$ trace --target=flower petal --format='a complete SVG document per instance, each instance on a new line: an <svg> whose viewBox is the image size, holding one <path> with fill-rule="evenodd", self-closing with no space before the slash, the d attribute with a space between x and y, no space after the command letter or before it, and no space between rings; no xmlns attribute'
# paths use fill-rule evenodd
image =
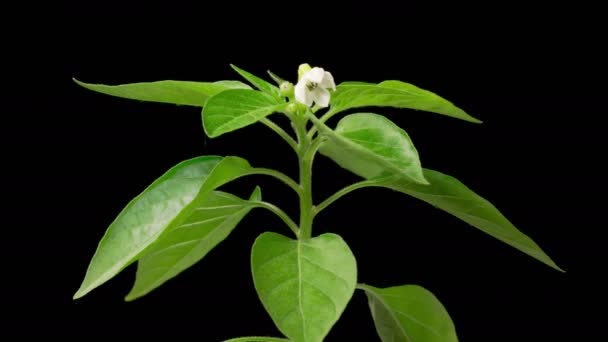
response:
<svg viewBox="0 0 608 342"><path fill-rule="evenodd" d="M302 79L308 80L315 83L319 84L323 81L324 75L325 74L324 69L318 67L314 67L303 76Z"/></svg>
<svg viewBox="0 0 608 342"><path fill-rule="evenodd" d="M336 90L336 86L334 80L334 79L330 72L324 72L324 76L322 81L320 84L321 87L328 89Z"/></svg>
<svg viewBox="0 0 608 342"><path fill-rule="evenodd" d="M318 87L312 91L312 97L314 98L315 104L319 106L320 107L326 107L329 105L330 95L328 90L324 88L320 87Z"/></svg>
<svg viewBox="0 0 608 342"><path fill-rule="evenodd" d="M296 101L304 104L309 107L312 106L313 98L306 86L306 81L304 77L296 84L295 89L295 97Z"/></svg>

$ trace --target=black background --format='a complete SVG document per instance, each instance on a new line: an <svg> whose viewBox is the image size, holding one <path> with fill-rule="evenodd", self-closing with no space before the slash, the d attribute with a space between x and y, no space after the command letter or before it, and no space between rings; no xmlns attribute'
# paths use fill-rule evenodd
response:
<svg viewBox="0 0 608 342"><path fill-rule="evenodd" d="M223 3L131 4L103 2L69 2L25 9L26 19L6 30L15 48L9 49L8 72L17 76L5 103L5 131L7 157L12 159L5 179L11 220L3 246L8 274L4 295L11 319L4 322L9 334L74 337L157 337L211 341L246 335L280 335L255 295L249 269L250 246L257 235L267 230L290 234L277 218L259 210L252 212L232 235L199 263L144 298L128 304L122 301L134 281L134 265L82 299L71 301L102 233L126 203L166 170L182 160L205 154L242 156L255 166L274 167L296 177L295 159L279 138L259 124L213 139L204 137L199 109L118 99L94 93L73 84L71 76L90 83L116 84L167 79L206 81L240 78L228 67L230 62L264 78L267 69L295 81L297 66L304 61L331 71L337 82L354 80L376 82L394 78L437 92L484 122L481 126L430 113L391 109L369 110L386 115L410 134L425 166L455 176L494 204L524 232L533 238L567 273L554 270L446 214L406 196L380 189L361 189L333 205L316 220L315 234L331 231L342 235L358 258L359 281L381 287L412 283L422 285L437 295L453 317L461 341L509 341L602 340L604 316L592 312L604 298L597 281L603 251L599 232L604 226L598 215L603 209L601 171L595 160L602 159L601 92L597 33L600 25L589 8L508 3L477 5L410 2L389 5L378 2L343 6L338 12L314 3L272 5ZM363 293L357 293L326 340L331 341L378 341ZM297 214L296 197L280 183L259 176L230 183L225 189L245 196L259 183L266 200L281 204L292 216ZM314 163L314 194L316 202L357 179L320 155Z"/></svg>

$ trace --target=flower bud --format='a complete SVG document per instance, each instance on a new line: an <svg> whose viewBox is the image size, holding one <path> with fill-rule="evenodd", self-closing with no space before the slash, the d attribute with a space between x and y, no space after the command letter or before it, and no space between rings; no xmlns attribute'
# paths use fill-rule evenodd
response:
<svg viewBox="0 0 608 342"><path fill-rule="evenodd" d="M297 114L298 108L298 107L297 103L290 103L286 108L286 112L290 114Z"/></svg>
<svg viewBox="0 0 608 342"><path fill-rule="evenodd" d="M281 95L284 97L293 98L294 94L294 86L292 83L285 81L286 82L282 82L279 87L280 89Z"/></svg>
<svg viewBox="0 0 608 342"><path fill-rule="evenodd" d="M301 64L298 69L298 81L302 78L304 74L305 74L312 69L310 65L306 63L302 64Z"/></svg>

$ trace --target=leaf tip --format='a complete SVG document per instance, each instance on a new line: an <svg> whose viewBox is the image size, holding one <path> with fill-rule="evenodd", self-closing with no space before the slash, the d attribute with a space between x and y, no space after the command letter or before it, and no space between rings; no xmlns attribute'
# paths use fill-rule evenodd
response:
<svg viewBox="0 0 608 342"><path fill-rule="evenodd" d="M79 80L74 77L71 78L73 82L81 86L85 87L86 83Z"/></svg>
<svg viewBox="0 0 608 342"><path fill-rule="evenodd" d="M419 184L424 185L430 185L431 183L423 177L418 180Z"/></svg>
<svg viewBox="0 0 608 342"><path fill-rule="evenodd" d="M130 302L138 298L139 296L135 294L133 294L132 292L128 294L124 297L124 301L126 302Z"/></svg>
<svg viewBox="0 0 608 342"><path fill-rule="evenodd" d="M280 86L286 80L284 80L277 75L272 72L273 71L267 70L267 72L272 79Z"/></svg>
<svg viewBox="0 0 608 342"><path fill-rule="evenodd" d="M250 196L250 201L261 201L262 197L261 189L260 186L256 186L254 190Z"/></svg>
<svg viewBox="0 0 608 342"><path fill-rule="evenodd" d="M79 299L81 298L89 292L87 290L83 290L82 286L81 288L77 290L77 291L72 297L73 300Z"/></svg>
<svg viewBox="0 0 608 342"><path fill-rule="evenodd" d="M461 109L459 110L466 116L466 120L472 123L478 124L482 124L483 122L483 121L476 118L470 115L463 110Z"/></svg>
<svg viewBox="0 0 608 342"><path fill-rule="evenodd" d="M547 265L554 269L562 273L567 273L567 271L558 266L556 263L551 260L551 263Z"/></svg>
<svg viewBox="0 0 608 342"><path fill-rule="evenodd" d="M411 174L406 174L408 177L418 184L423 185L429 185L431 184L425 177L421 169L419 173Z"/></svg>

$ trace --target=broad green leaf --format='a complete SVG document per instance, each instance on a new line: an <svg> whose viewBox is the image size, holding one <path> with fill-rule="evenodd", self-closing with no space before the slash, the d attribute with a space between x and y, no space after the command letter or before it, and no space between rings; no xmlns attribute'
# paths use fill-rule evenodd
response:
<svg viewBox="0 0 608 342"><path fill-rule="evenodd" d="M359 285L358 288L364 290L368 298L368 302L378 334L383 342L458 342L454 325L445 308L433 294L420 286L410 285L399 286L381 289L366 285Z"/></svg>
<svg viewBox="0 0 608 342"><path fill-rule="evenodd" d="M290 340L283 338L266 337L256 336L252 336L250 337L244 337L234 338L227 340L223 341L226 342L280 342L287 341L289 342Z"/></svg>
<svg viewBox="0 0 608 342"><path fill-rule="evenodd" d="M324 234L314 238L305 240L293 240L273 232L265 232L257 238L252 249L252 271L256 290L264 306L276 325L283 334L295 342L319 342L323 340L342 313L353 294L356 284L356 261L349 248L339 235L331 234Z"/></svg>
<svg viewBox="0 0 608 342"><path fill-rule="evenodd" d="M214 156L206 156L185 161L175 166L154 182L150 186L127 205L109 227L101 240L88 268L84 281L73 298L79 298L111 278L136 259L141 252L155 241L162 232L181 211L194 199L205 179L222 158Z"/></svg>
<svg viewBox="0 0 608 342"><path fill-rule="evenodd" d="M166 229L176 222L183 220L190 207L197 205L195 199L236 178L248 174L253 170L245 159L235 157L200 157L180 163L158 179L143 192L129 203L107 229L90 263L84 280L73 299L81 297L119 273L124 268L139 258L146 249L153 244Z"/></svg>
<svg viewBox="0 0 608 342"><path fill-rule="evenodd" d="M162 81L137 83L117 85L89 84L73 79L76 83L85 88L105 94L129 99L185 105L197 106L202 107L209 97L226 90L231 89L252 89L247 85L238 81L201 82L183 81L174 81L170 80Z"/></svg>
<svg viewBox="0 0 608 342"><path fill-rule="evenodd" d="M328 118L339 112L349 109L354 108L374 106L383 106L421 110L441 114L476 123L482 123L479 120L469 115L461 109L457 107L450 102L431 92L417 87L411 84L399 81L390 80L375 84L359 82L346 82L337 86L335 93L332 94L330 102L331 107L326 116Z"/></svg>
<svg viewBox="0 0 608 342"><path fill-rule="evenodd" d="M231 64L231 67L244 78L247 80L258 89L270 95L274 98L280 101L283 101L283 98L281 94L280 89L276 86L236 66Z"/></svg>
<svg viewBox="0 0 608 342"><path fill-rule="evenodd" d="M207 102L202 112L203 123L205 131L209 137L213 138L221 135L250 125L275 112L280 111L286 108L287 104L267 94L258 91L241 89L228 90L211 97Z"/></svg>
<svg viewBox="0 0 608 342"><path fill-rule="evenodd" d="M249 202L227 193L216 191L202 195L195 206L189 206L188 211L183 213L184 219L170 225L159 238L156 243L151 246L139 260L135 283L133 288L125 300L133 300L148 293L199 261L209 252L229 235L243 218L255 205L253 201L261 200L260 188L256 188Z"/></svg>
<svg viewBox="0 0 608 342"><path fill-rule="evenodd" d="M402 176L422 184L428 184L423 175L422 168L417 151L407 133L384 116L370 113L356 113L344 117L333 131L323 124L317 119L311 116L311 118L322 134L328 138L321 146L319 151L350 171L365 178L374 178L388 172Z"/></svg>
<svg viewBox="0 0 608 342"><path fill-rule="evenodd" d="M428 203L449 213L494 237L546 264L558 270L562 271L542 250L533 240L519 230L506 218L500 212L497 208L488 201L475 193L455 178L432 170L424 169L424 175L431 185L420 185L403 178L396 178L392 180L379 183L378 185L405 193Z"/></svg>

